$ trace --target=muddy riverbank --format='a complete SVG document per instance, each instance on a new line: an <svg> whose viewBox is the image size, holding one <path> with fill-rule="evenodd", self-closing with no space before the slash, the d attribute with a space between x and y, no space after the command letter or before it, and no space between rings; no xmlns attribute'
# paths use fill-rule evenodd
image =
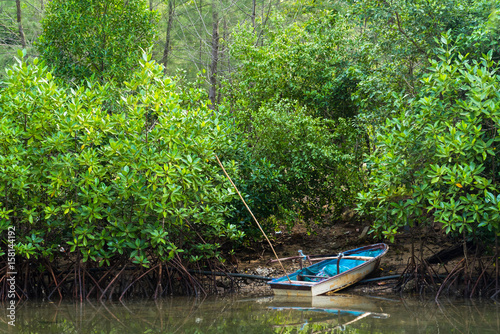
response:
<svg viewBox="0 0 500 334"><path fill-rule="evenodd" d="M382 258L380 267L368 278L401 275L416 275L403 279L391 279L361 284L357 284L346 289L346 293L361 294L379 294L384 295L403 294L437 293L446 278L463 258L463 254L459 252L453 255L447 255L443 262L430 264L423 261L433 258L458 244L437 229L428 229L424 231L410 231L397 237L393 243L386 242L390 248L387 254ZM297 227L290 231L281 231L273 236L273 244L280 258L290 257L298 255L298 251L302 250L306 255L333 255L351 249L379 242L381 240L373 240L367 232L368 226L346 223L333 226L316 226L309 231L304 227ZM275 258L266 242L238 251L232 264L234 272L273 278L284 275L279 264L268 262ZM218 287L218 293L233 292L244 295L272 295L272 291L265 281L245 278L229 279L221 278ZM447 288L445 293L459 296L465 293L457 280L454 285ZM300 269L298 261L292 260L282 262L288 274Z"/></svg>

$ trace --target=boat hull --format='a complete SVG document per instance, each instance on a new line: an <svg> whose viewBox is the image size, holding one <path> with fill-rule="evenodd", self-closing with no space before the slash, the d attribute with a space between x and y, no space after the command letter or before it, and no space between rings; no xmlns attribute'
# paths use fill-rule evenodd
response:
<svg viewBox="0 0 500 334"><path fill-rule="evenodd" d="M304 281L297 280L298 274L289 275L291 283L286 276L273 280L268 283L273 290L275 295L279 296L296 297L303 297L316 296L331 292L335 292L345 288L358 282L375 270L380 264L380 259L388 251L388 246L384 244L375 244L377 245L368 246L347 252L345 253L350 255L369 250L377 249L381 252L371 259L353 267L341 273L318 282ZM332 260L325 260L313 266L321 267L323 265L331 264ZM340 260L344 262L349 260Z"/></svg>

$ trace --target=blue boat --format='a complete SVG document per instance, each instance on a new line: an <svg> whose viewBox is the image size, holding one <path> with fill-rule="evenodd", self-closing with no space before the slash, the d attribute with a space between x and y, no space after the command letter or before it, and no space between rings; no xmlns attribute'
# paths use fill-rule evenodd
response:
<svg viewBox="0 0 500 334"><path fill-rule="evenodd" d="M291 274L280 277L272 280L268 283L273 290L275 295L283 295L291 297L298 296L315 296L337 291L347 287L361 280L377 268L380 264L381 257L387 253L389 247L384 242L347 251L336 256L317 259L322 261L299 270Z"/></svg>

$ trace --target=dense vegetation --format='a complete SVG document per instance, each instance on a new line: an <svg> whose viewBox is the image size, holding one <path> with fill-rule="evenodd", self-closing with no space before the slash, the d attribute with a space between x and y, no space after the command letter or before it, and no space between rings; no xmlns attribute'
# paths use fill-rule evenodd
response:
<svg viewBox="0 0 500 334"><path fill-rule="evenodd" d="M138 0L130 0L125 2L117 0L108 1L52 1L46 14L41 23L43 32L36 45L41 57L53 66L54 73L59 76L78 81L93 76L101 82L112 80L120 82L127 78L134 69L143 51L151 46L156 33L157 12L148 11L146 2Z"/></svg>
<svg viewBox="0 0 500 334"><path fill-rule="evenodd" d="M356 208L359 219L371 220L373 236L392 239L405 227L440 225L446 233L483 244L486 251L497 255L500 214L499 167L495 157L500 138L497 130L500 114L500 42L499 1L486 0L313 2L309 1L254 2L248 7L229 1L194 2L158 1L69 1L1 3L0 41L3 61L7 69L0 84L0 232L16 226L17 257L28 272L25 286L50 272L46 290L64 292L57 261L68 258L74 275L73 294L82 297L98 291L104 296L128 264L138 266L139 273L121 285L123 292L144 276L156 282L150 289L157 295L176 276L193 282L187 268L219 265L234 247L259 237L258 231L216 164L215 153L219 156L268 232L282 224L291 227L299 220L311 223L325 219L334 224L345 211ZM104 274L91 275L89 270L101 266L112 268ZM85 293L85 275L92 276L90 292ZM193 283L180 288L194 293L199 288ZM23 49L16 60L12 54Z"/></svg>

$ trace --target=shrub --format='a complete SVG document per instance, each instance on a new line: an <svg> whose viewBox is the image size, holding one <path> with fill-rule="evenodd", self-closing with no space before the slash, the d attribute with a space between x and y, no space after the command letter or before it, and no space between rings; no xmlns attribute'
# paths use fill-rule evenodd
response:
<svg viewBox="0 0 500 334"><path fill-rule="evenodd" d="M117 84L128 78L133 71L139 67L138 60L143 52L152 46L156 32L157 14L149 10L145 0L132 0L124 1L118 0L96 1L54 0L48 2L45 16L42 22L43 31L39 39L37 46L42 58L49 64L54 67L54 73L67 79L79 81L94 76L102 82L114 79Z"/></svg>
<svg viewBox="0 0 500 334"><path fill-rule="evenodd" d="M35 59L32 64L22 61L8 70L7 77L0 90L0 231L6 230L10 224L15 226L18 235L16 250L18 255L25 258L40 257L53 259L61 246L81 255L84 261L90 260L109 265L111 260L122 257L146 266L153 260L168 261L181 252L192 261L215 257L222 242L241 238L244 234L226 221L234 195L214 159L214 152L229 142L228 129L205 103L200 101L195 109L181 108L181 96L176 91L174 80L163 77L161 67L145 57L140 63L140 69L121 87L89 81L85 85L71 89L53 76L46 66ZM112 111L107 107L111 101L114 106Z"/></svg>
<svg viewBox="0 0 500 334"><path fill-rule="evenodd" d="M442 45L437 59L431 61L430 73L422 77L423 88L419 96L408 104L402 103L396 117L388 119L377 135L377 149L370 157L368 163L370 171L369 190L359 194L359 210L374 217L374 230L377 235L392 238L405 225L441 223L447 233L453 232L469 236L492 236L499 231L500 211L500 200L497 175L499 166L496 160L496 152L500 138L497 131L500 114L500 82L498 74L499 64L492 60L493 50L476 60L470 60L456 51L447 35L441 37Z"/></svg>
<svg viewBox="0 0 500 334"><path fill-rule="evenodd" d="M267 29L260 44L260 37L253 33L253 26L242 24L233 35L234 43L231 47L232 54L239 65L238 70L227 84L231 85L234 104L244 109L258 110L260 106L272 100L287 99L297 101L301 106L306 106L312 116L332 119L353 117L358 112L350 97L351 93L356 89L356 81L349 69L357 54L356 43L352 29L344 17L325 10L304 23L287 26L282 15L276 15L271 18L274 27Z"/></svg>
<svg viewBox="0 0 500 334"><path fill-rule="evenodd" d="M290 101L268 102L257 111L251 113L251 130L248 134L248 140L252 145L252 154L273 164L279 173L279 182L273 187L274 200L285 214L293 212L299 213L305 218L316 218L323 213L333 213L333 218L338 218L345 208L352 206L356 193L362 189L361 179L357 176L361 167L363 154L366 146L362 129L356 126L354 121L340 118L334 121L309 116L307 110Z"/></svg>

